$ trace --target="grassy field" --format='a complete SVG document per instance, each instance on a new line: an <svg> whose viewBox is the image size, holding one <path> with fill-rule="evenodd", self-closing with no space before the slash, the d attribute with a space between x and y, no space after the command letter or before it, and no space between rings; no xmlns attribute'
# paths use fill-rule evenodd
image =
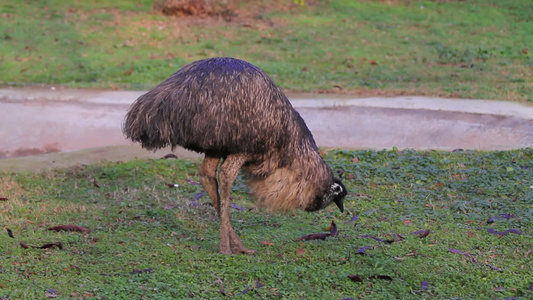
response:
<svg viewBox="0 0 533 300"><path fill-rule="evenodd" d="M254 207L241 177L233 189L232 223L247 247L258 250L254 256L225 256L218 254L218 219L198 180L198 161L164 159L87 165L35 173L0 173L0 299L213 299L233 297L258 299L533 299L532 237L533 233L533 149L500 152L472 152L336 150L324 154L333 171L342 170L345 184L351 192L346 199L346 212L341 215L334 206L317 213L270 214ZM247 1L229 18L167 17L151 12L151 1L23 1L7 0L0 2L0 86L59 85L82 88L149 89L190 61L215 56L231 56L245 59L263 68L284 89L293 91L371 95L421 94L438 96L533 101L533 27L533 5L530 0L412 1L362 1L340 0L318 1ZM329 231L333 220L339 233L324 240L296 241L302 235ZM55 231L48 228L74 224L80 231Z"/></svg>
<svg viewBox="0 0 533 300"><path fill-rule="evenodd" d="M218 254L218 222L213 208L197 183L198 162L179 160L154 160L79 166L74 168L36 173L0 174L0 275L0 299L182 299L186 298L213 299L235 296L244 299L532 299L533 270L531 264L533 225L533 148L507 152L365 151L333 151L326 154L326 159L335 171L344 170L344 181L351 192L346 200L347 213L340 214L334 206L317 213L270 214L254 208L247 195L241 178L234 188L232 221L246 246L258 250L255 256L225 256ZM331 221L337 223L338 235L325 240L295 241L305 234L327 232ZM90 232L54 232L46 229L57 225L76 225L88 228ZM50 243L61 244L62 248L34 249Z"/></svg>
<svg viewBox="0 0 533 300"><path fill-rule="evenodd" d="M359 95L388 95L411 94L453 97L533 101L533 58L530 53L533 48L533 3L529 0L414 1L364 1L342 0L316 1L244 1L231 18L166 17L151 12L151 0L135 1L30 1L4 0L0 5L0 85L21 86L36 84L59 84L71 87L123 89L149 89L190 61L215 56L232 56L247 60L263 68L282 88L293 91L340 93Z"/></svg>

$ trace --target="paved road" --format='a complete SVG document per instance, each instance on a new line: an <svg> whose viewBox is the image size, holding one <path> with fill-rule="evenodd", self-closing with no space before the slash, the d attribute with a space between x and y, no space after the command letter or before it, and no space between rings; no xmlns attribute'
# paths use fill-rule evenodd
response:
<svg viewBox="0 0 533 300"><path fill-rule="evenodd" d="M292 103L306 121L320 147L335 147L355 149L368 148L378 149L395 147L404 148L449 150L458 148L491 150L533 147L533 105L502 101L468 100L419 97L365 98L325 95L288 95ZM145 151L125 140L120 130L123 117L130 104L143 92L54 89L0 89L0 171L13 171L65 166L102 160L127 160L136 157L160 157L170 152L168 148L155 153ZM194 157L199 155L178 149L178 156Z"/></svg>

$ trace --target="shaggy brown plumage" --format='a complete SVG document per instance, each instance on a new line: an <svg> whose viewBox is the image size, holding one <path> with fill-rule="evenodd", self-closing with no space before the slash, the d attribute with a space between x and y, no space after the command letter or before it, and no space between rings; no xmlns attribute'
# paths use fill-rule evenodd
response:
<svg viewBox="0 0 533 300"><path fill-rule="evenodd" d="M200 173L200 181L210 196L221 218L221 253L248 253L229 222L229 192L239 170L243 169L248 179L248 184L259 205L271 210L284 211L297 208L313 211L323 208L334 201L342 211L346 189L338 179L334 179L331 170L320 156L312 135L301 117L294 109L284 94L264 72L248 62L231 58L213 58L194 62L181 69L150 91L138 98L132 105L126 116L123 131L127 137L148 149L179 146L206 154ZM218 180L215 174L220 165Z"/></svg>

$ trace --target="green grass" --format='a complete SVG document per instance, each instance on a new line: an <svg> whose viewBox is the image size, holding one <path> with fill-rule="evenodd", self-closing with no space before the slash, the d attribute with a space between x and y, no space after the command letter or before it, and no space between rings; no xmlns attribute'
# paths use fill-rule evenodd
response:
<svg viewBox="0 0 533 300"><path fill-rule="evenodd" d="M190 61L215 56L231 56L245 59L263 68L284 89L295 91L335 92L359 95L378 94L422 94L454 97L533 101L533 59L530 53L533 49L533 28L529 22L533 17L533 5L530 0L414 1L361 1L343 0L315 1L306 5L289 5L295 1L266 2L262 1L243 2L239 15L229 22L217 19L168 18L150 12L152 1L22 1L8 0L0 3L0 85L61 84L72 87L149 89Z"/></svg>
<svg viewBox="0 0 533 300"><path fill-rule="evenodd" d="M232 210L232 222L247 247L259 250L255 256L226 256L218 254L218 221L208 197L200 197L197 206L191 205L194 196L202 190L200 185L190 184L187 179L197 179L198 162L182 160L154 160L79 166L74 168L36 173L0 174L0 196L8 199L0 202L0 227L12 229L13 239L4 230L0 237L0 299L84 298L107 299L181 299L185 298L210 299L238 296L243 299L346 299L503 299L507 297L530 300L533 271L531 264L533 204L533 148L506 152L367 151L334 151L326 153L326 159L334 171L344 169L344 181L350 191L346 201L347 213L340 214L333 206L316 213L269 214L253 207L240 178L233 191L233 202L247 210ZM323 241L294 241L305 234L326 231L332 219L337 223L339 235ZM93 229L90 233L60 232L46 231L49 226L73 224ZM53 242L62 242L63 249L22 249L20 241L34 247ZM493 235L488 232L489 227L499 231L518 228L522 234ZM398 239L393 244L381 243L359 235L371 235L384 239ZM502 213L515 215L508 220L501 218L489 225L486 221ZM427 237L421 238L409 233L423 229L432 230ZM357 249L370 245L366 255L356 255ZM363 282L351 282L349 274L359 275ZM392 280L369 278L375 275L391 276ZM451 248L467 253L470 257L450 252ZM179 184L178 188L169 188L166 183ZM427 290L421 289L424 281L428 283ZM349 222L355 214L358 221Z"/></svg>

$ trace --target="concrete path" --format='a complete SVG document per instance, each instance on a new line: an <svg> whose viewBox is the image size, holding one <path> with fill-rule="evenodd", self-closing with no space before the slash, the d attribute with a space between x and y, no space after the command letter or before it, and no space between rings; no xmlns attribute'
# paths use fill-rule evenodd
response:
<svg viewBox="0 0 533 300"><path fill-rule="evenodd" d="M320 147L332 147L356 149L368 148L379 149L396 147L401 148L452 150L456 148L490 150L503 150L533 146L533 105L501 101L447 99L422 97L358 98L351 96L289 94L292 103L305 120ZM149 157L161 157L171 152L169 148L154 153L146 151L124 139L120 129L124 115L129 105L144 92L55 89L25 89L0 89L0 171L16 171L68 166L105 160L113 161ZM183 157L198 157L198 154L178 149L177 154Z"/></svg>

